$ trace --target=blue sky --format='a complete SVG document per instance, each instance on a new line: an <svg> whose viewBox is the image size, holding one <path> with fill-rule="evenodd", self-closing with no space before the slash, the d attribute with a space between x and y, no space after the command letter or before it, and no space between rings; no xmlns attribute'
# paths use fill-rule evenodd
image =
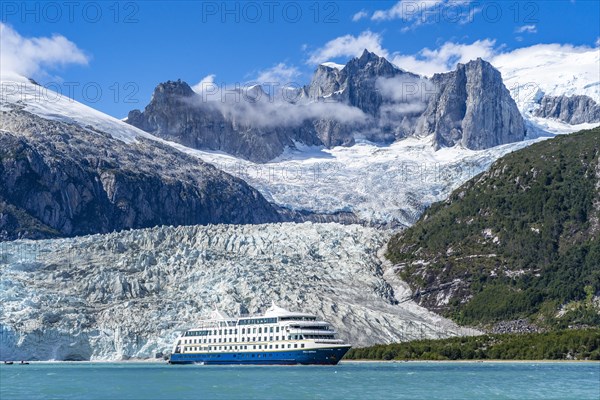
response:
<svg viewBox="0 0 600 400"><path fill-rule="evenodd" d="M10 56L10 47L5 42L2 57L11 63L1 65L6 69L14 65L43 84L57 81L65 92L70 84L72 95L78 100L119 118L134 108L142 108L147 104L154 88L159 82L180 78L193 85L209 75L218 84L276 79L282 82L307 83L317 63L328 60L344 63L364 47L388 57L402 67L424 75L451 67L458 61L481 55L487 57L525 47L550 43L597 48L600 35L600 1L543 1L503 2L430 0L418 1L385 2L296 2L290 1L224 2L163 2L159 1L123 2L3 2L0 8L0 21L12 31L3 30L3 40L8 41L11 34L19 39L18 43L35 43L43 49L26 56L19 54L19 44ZM49 54L53 35L61 35L67 40L58 42L58 54ZM102 95L96 95L96 88L101 88Z"/></svg>

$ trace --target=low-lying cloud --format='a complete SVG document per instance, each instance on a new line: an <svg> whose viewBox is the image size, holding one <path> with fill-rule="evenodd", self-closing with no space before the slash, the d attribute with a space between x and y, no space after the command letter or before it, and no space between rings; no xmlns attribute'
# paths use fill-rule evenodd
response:
<svg viewBox="0 0 600 400"><path fill-rule="evenodd" d="M197 95L190 100L190 104L213 111L217 111L226 119L238 125L258 128L287 127L299 126L308 120L316 120L320 119L335 120L345 123L362 123L368 118L360 109L342 103L331 101L309 101L305 98L300 98L298 89L289 88L289 84L280 84L279 95L272 96L265 92L261 86L255 85L219 86L213 83L205 83L202 87L195 89ZM291 93L282 95L286 90Z"/></svg>

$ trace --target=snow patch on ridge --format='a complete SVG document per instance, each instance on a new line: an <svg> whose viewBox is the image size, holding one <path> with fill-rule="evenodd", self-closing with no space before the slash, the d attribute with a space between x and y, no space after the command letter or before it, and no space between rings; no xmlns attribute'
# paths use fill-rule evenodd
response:
<svg viewBox="0 0 600 400"><path fill-rule="evenodd" d="M157 138L120 120L85 105L67 96L42 86L34 84L25 78L19 77L13 77L9 80L4 77L0 84L0 107L4 109L18 107L26 111L46 119L76 124L84 128L109 134L114 138L127 143L134 142L137 137L142 137L157 140Z"/></svg>

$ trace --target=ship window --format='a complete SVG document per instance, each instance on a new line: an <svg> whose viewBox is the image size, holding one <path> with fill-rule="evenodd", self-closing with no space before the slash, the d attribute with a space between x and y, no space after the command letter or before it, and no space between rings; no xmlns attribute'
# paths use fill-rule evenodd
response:
<svg viewBox="0 0 600 400"><path fill-rule="evenodd" d="M301 344L301 348L304 348L305 346L305 344Z"/></svg>
<svg viewBox="0 0 600 400"><path fill-rule="evenodd" d="M294 344L294 348L297 348L299 346L296 344Z"/></svg>
<svg viewBox="0 0 600 400"><path fill-rule="evenodd" d="M242 334L245 334L245 328L242 328L242 332L241 330Z"/></svg>
<svg viewBox="0 0 600 400"><path fill-rule="evenodd" d="M253 345L253 349L256 349L256 345Z"/></svg>
<svg viewBox="0 0 600 400"><path fill-rule="evenodd" d="M270 336L269 339L269 341L273 341L273 336Z"/></svg>
<svg viewBox="0 0 600 400"><path fill-rule="evenodd" d="M272 333L273 333L273 327L270 327L269 332Z"/></svg>
<svg viewBox="0 0 600 400"><path fill-rule="evenodd" d="M256 333L256 328L253 328L252 333Z"/></svg>
<svg viewBox="0 0 600 400"><path fill-rule="evenodd" d="M258 333L262 333L262 329L260 326L258 329Z"/></svg>
<svg viewBox="0 0 600 400"><path fill-rule="evenodd" d="M219 330L219 335L222 335L222 330Z"/></svg>
<svg viewBox="0 0 600 400"><path fill-rule="evenodd" d="M234 331L234 335L235 333L237 336L238 331L236 328Z"/></svg>
<svg viewBox="0 0 600 400"><path fill-rule="evenodd" d="M269 345L269 349L272 349L273 347L273 345Z"/></svg>
<svg viewBox="0 0 600 400"><path fill-rule="evenodd" d="M291 348L291 344L288 344L288 348Z"/></svg>
<svg viewBox="0 0 600 400"><path fill-rule="evenodd" d="M231 335L233 333L233 329L229 329L229 334Z"/></svg>
<svg viewBox="0 0 600 400"><path fill-rule="evenodd" d="M276 332L279 332L279 328L280 329L278 325L276 328Z"/></svg>
<svg viewBox="0 0 600 400"><path fill-rule="evenodd" d="M279 336L276 336L276 340L278 341L279 340Z"/></svg>

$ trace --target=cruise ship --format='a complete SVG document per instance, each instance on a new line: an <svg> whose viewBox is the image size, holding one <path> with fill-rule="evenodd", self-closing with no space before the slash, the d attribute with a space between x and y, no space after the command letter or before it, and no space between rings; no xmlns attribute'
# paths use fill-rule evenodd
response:
<svg viewBox="0 0 600 400"><path fill-rule="evenodd" d="M208 320L201 321L197 327L186 331L175 341L169 363L176 364L279 364L285 365L296 364L315 364L336 365L352 346L335 337L336 333L328 322L319 320L312 314L288 311L273 304L262 316L230 318L217 310L213 311Z"/></svg>

